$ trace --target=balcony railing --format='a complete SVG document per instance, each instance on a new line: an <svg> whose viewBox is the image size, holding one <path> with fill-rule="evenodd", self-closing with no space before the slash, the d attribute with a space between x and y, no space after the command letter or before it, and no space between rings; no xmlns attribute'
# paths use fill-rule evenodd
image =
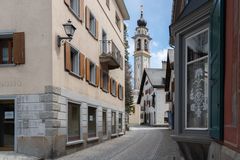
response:
<svg viewBox="0 0 240 160"><path fill-rule="evenodd" d="M100 63L108 66L108 69L115 69L120 67L121 69L123 66L123 57L121 55L119 50L116 46L112 40L101 40L100 43L100 54L101 52L100 59Z"/></svg>

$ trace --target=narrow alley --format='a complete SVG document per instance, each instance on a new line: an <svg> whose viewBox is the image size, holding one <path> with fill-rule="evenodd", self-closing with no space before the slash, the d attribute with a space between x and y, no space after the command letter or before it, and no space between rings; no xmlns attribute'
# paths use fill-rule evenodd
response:
<svg viewBox="0 0 240 160"><path fill-rule="evenodd" d="M181 160L178 148L176 142L173 141L170 136L170 131L166 129L155 128L145 127L140 127L136 128L131 128L130 132L123 136L103 143L69 155L68 155L57 160L67 160L65 159L72 160Z"/></svg>

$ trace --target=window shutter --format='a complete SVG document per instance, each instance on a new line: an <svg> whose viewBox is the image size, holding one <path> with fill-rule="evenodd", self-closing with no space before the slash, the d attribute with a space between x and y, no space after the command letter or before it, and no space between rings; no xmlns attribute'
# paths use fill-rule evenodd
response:
<svg viewBox="0 0 240 160"><path fill-rule="evenodd" d="M17 64L25 64L25 37L24 32L17 32L19 33L14 33L13 36L13 47L14 63Z"/></svg>
<svg viewBox="0 0 240 160"><path fill-rule="evenodd" d="M86 65L85 68L86 72L85 70L86 77L86 81L88 81L89 83L90 79L90 62L86 57L85 62L86 60L85 65Z"/></svg>
<svg viewBox="0 0 240 160"><path fill-rule="evenodd" d="M119 97L119 85L117 81L116 84L116 92L115 96L118 97Z"/></svg>
<svg viewBox="0 0 240 160"><path fill-rule="evenodd" d="M70 0L64 0L65 4L69 7L70 5Z"/></svg>
<svg viewBox="0 0 240 160"><path fill-rule="evenodd" d="M95 24L96 29L96 33L95 38L98 39L99 37L99 23L97 19L95 19L96 25Z"/></svg>
<svg viewBox="0 0 240 160"><path fill-rule="evenodd" d="M71 47L69 43L65 43L65 70L67 71L71 71Z"/></svg>
<svg viewBox="0 0 240 160"><path fill-rule="evenodd" d="M109 91L112 95L112 78L109 78Z"/></svg>
<svg viewBox="0 0 240 160"><path fill-rule="evenodd" d="M81 53L80 54L79 58L80 57L79 63L80 62L79 66L80 68L79 69L80 73L80 77L84 78L82 77L84 77L84 69L85 55Z"/></svg>
<svg viewBox="0 0 240 160"><path fill-rule="evenodd" d="M224 9L223 2L222 0L215 0L213 10L211 17L211 23L210 38L211 36L210 44L210 48L211 52L209 60L210 70L210 76L209 74L210 82L210 89L209 94L210 104L209 108L210 112L210 134L212 138L220 140L223 139L223 122L224 118L223 113L224 102L223 104L224 94L223 88L224 84L224 32L224 17L223 13Z"/></svg>
<svg viewBox="0 0 240 160"><path fill-rule="evenodd" d="M103 76L103 72L101 68L100 71L100 87L102 90L104 85L103 84L104 81Z"/></svg>
<svg viewBox="0 0 240 160"><path fill-rule="evenodd" d="M109 74L108 77L108 86L107 90L109 94L111 92L110 87L110 82L111 80Z"/></svg>
<svg viewBox="0 0 240 160"><path fill-rule="evenodd" d="M79 2L80 6L79 9L80 7L80 14L79 12L80 16L79 17L82 22L84 19L84 7L85 9L84 4L84 0L80 0L80 4Z"/></svg>
<svg viewBox="0 0 240 160"><path fill-rule="evenodd" d="M87 29L88 31L90 27L90 13L88 8L86 5L85 10L85 25Z"/></svg>
<svg viewBox="0 0 240 160"><path fill-rule="evenodd" d="M100 86L99 85L100 75L100 69L97 65L96 68L96 87Z"/></svg>

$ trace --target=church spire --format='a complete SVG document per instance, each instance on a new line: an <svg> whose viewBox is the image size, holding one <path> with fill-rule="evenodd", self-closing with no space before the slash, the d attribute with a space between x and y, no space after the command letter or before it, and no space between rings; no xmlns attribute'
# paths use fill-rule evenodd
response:
<svg viewBox="0 0 240 160"><path fill-rule="evenodd" d="M144 19L143 16L143 5L141 5L141 14L140 18L137 22L138 26L141 27L146 27L147 23Z"/></svg>

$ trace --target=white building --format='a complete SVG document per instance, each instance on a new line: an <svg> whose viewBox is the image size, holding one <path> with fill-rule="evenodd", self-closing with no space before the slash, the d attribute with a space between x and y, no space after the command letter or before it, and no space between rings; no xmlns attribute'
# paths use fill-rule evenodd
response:
<svg viewBox="0 0 240 160"><path fill-rule="evenodd" d="M137 104L140 104L141 108L142 112L143 111L141 116L144 120L145 124L161 126L168 126L168 119L169 105L165 100L165 94L166 96L165 89L165 82L166 66L166 62L163 62L163 68L161 69L145 68L143 74L141 83L140 90L137 102Z"/></svg>

